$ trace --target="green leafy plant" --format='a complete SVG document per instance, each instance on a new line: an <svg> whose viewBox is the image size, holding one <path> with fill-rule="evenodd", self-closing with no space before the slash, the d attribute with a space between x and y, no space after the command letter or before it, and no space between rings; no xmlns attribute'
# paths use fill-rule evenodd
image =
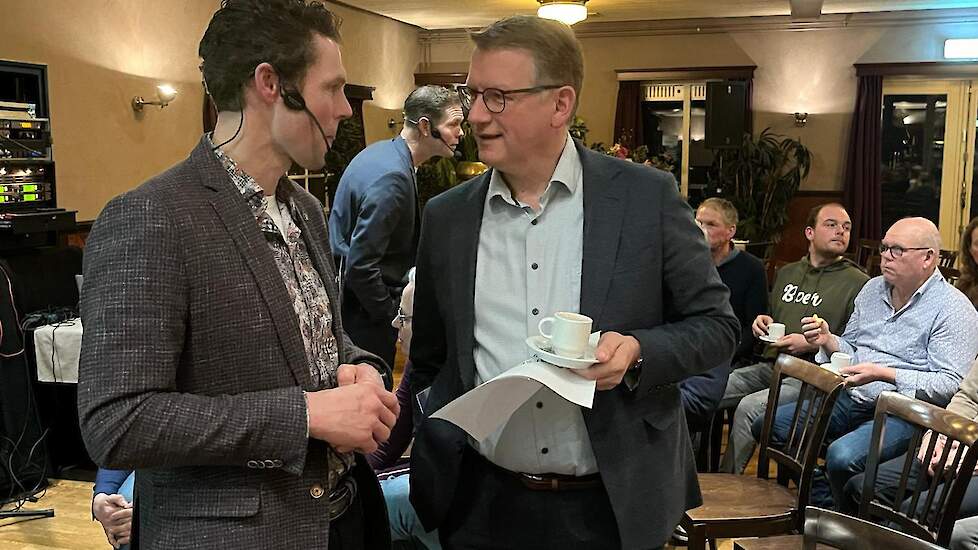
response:
<svg viewBox="0 0 978 550"><path fill-rule="evenodd" d="M739 148L721 150L715 157L711 172L712 185L720 187L723 196L734 204L739 214L738 237L754 241L779 241L781 231L787 220L787 207L800 185L808 176L812 160L810 150L797 140L774 133L767 127L756 139L746 133Z"/></svg>

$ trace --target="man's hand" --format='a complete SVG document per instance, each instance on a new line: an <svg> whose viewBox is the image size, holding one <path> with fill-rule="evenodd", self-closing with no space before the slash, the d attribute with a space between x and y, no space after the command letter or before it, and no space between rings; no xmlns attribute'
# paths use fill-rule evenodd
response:
<svg viewBox="0 0 978 550"><path fill-rule="evenodd" d="M395 394L384 389L382 384L377 382L379 375L375 377L366 373L361 374L356 366L348 365L358 372L351 375L348 371L344 376L348 383L336 388L307 393L307 403L310 437L328 442L339 452L355 451L369 453L377 449L378 444L387 440L400 410ZM357 379L353 382L348 382L350 376Z"/></svg>
<svg viewBox="0 0 978 550"><path fill-rule="evenodd" d="M372 366L365 363L360 363L356 365L346 364L340 365L337 372L337 376L338 386L344 386L360 382L371 383L375 383L385 389L381 374Z"/></svg>
<svg viewBox="0 0 978 550"><path fill-rule="evenodd" d="M115 548L130 542L131 524L133 510L131 505L122 495L116 494L108 495L104 493L99 493L93 499L93 513L103 528L108 542Z"/></svg>
<svg viewBox="0 0 978 550"><path fill-rule="evenodd" d="M827 322L822 318L814 317L806 317L802 318L802 333L809 344L816 349L822 346L827 346L833 339Z"/></svg>
<svg viewBox="0 0 978 550"><path fill-rule="evenodd" d="M864 362L840 369L840 374L846 377L845 384L850 387L861 386L876 381L886 381L892 383L894 382L892 374L893 369L873 363Z"/></svg>
<svg viewBox="0 0 978 550"><path fill-rule="evenodd" d="M767 315L762 314L757 316L752 325L753 334L758 337L767 335L769 325L774 322L773 318Z"/></svg>
<svg viewBox="0 0 978 550"><path fill-rule="evenodd" d="M790 355L799 355L817 350L817 346L810 345L802 334L794 333L782 337L769 345L781 350L787 351Z"/></svg>
<svg viewBox="0 0 978 550"><path fill-rule="evenodd" d="M576 374L587 379L596 380L597 390L606 390L614 388L620 383L629 367L635 364L641 355L641 346L637 339L631 336L625 336L616 332L606 332L601 335L595 353L595 357L599 362L586 369L570 369Z"/></svg>

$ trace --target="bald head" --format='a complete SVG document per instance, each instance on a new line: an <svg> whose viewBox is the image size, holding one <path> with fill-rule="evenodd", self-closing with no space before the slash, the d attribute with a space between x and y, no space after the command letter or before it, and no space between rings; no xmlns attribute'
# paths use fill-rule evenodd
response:
<svg viewBox="0 0 978 550"><path fill-rule="evenodd" d="M941 237L938 228L933 222L928 219L920 217L911 217L899 220L893 224L887 234L888 237L904 240L908 246L917 247L925 247L933 249L936 252L940 250L942 245Z"/></svg>
<svg viewBox="0 0 978 550"><path fill-rule="evenodd" d="M937 266L941 244L939 230L931 221L924 218L914 217L899 220L891 226L882 240L882 244L889 249L886 253L881 254L881 269L884 279L907 298L933 274Z"/></svg>

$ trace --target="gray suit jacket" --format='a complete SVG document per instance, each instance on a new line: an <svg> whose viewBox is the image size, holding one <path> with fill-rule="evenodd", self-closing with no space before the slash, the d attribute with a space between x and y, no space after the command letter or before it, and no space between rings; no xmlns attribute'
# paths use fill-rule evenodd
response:
<svg viewBox="0 0 978 550"><path fill-rule="evenodd" d="M680 198L674 178L663 172L595 153L577 144L583 167L584 199L584 232L580 311L594 319L594 330L628 333L640 341L644 360L637 388L631 392L624 386L597 392L592 409L583 413L602 478L614 510L624 549L657 547L666 541L685 510L701 504L693 457L677 382L730 360L739 339L740 327L728 303L728 291L719 277L689 206ZM418 259L411 357L417 390L432 384L424 410L427 416L474 386L475 370L473 355L474 285L479 233L489 179L488 173L430 200L425 210ZM418 430L412 453L411 500L427 529L440 525L452 504L459 479L459 465L468 437L451 423L425 418Z"/></svg>
<svg viewBox="0 0 978 550"><path fill-rule="evenodd" d="M103 468L136 469L141 548L260 548L279 547L326 548L328 539L327 498L311 498L310 487L326 480L326 444L308 439L304 390L314 390L297 320L286 288L252 212L203 138L188 159L107 204L87 240L84 266L85 282L81 304L84 332L80 363L78 403L82 433L92 458ZM387 365L354 346L344 334L322 205L313 197L296 186L296 203L303 214L295 219L306 240L310 255L330 295L341 363L372 363L390 379ZM360 457L357 468L367 520L378 524L369 532L390 538L378 485ZM296 185L284 177L279 185Z"/></svg>

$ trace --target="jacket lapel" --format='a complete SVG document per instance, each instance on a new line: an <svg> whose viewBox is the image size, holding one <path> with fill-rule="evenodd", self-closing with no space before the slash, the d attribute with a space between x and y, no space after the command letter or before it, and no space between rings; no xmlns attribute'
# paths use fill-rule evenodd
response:
<svg viewBox="0 0 978 550"><path fill-rule="evenodd" d="M455 323L458 352L459 372L465 392L472 389L475 381L474 348L474 301L475 279L478 245L484 207L491 171L487 171L479 179L472 181L461 204L455 210L450 237L450 246L446 248L451 257L452 268L448 272L454 274L450 279L451 296L457 317Z"/></svg>
<svg viewBox="0 0 978 550"><path fill-rule="evenodd" d="M256 285L269 310L276 333L290 369L301 387L312 390L312 380L297 320L289 295L270 249L256 222L255 217L231 181L227 172L210 149L204 139L191 154L191 160L202 176L201 183L214 191L208 200L226 228L256 281Z"/></svg>
<svg viewBox="0 0 978 550"><path fill-rule="evenodd" d="M581 313L593 318L595 330L602 328L603 308L614 270L623 219L621 214L624 201L624 186L614 183L621 170L611 160L582 146L580 142L576 142L583 169L584 203L584 226L580 308Z"/></svg>

